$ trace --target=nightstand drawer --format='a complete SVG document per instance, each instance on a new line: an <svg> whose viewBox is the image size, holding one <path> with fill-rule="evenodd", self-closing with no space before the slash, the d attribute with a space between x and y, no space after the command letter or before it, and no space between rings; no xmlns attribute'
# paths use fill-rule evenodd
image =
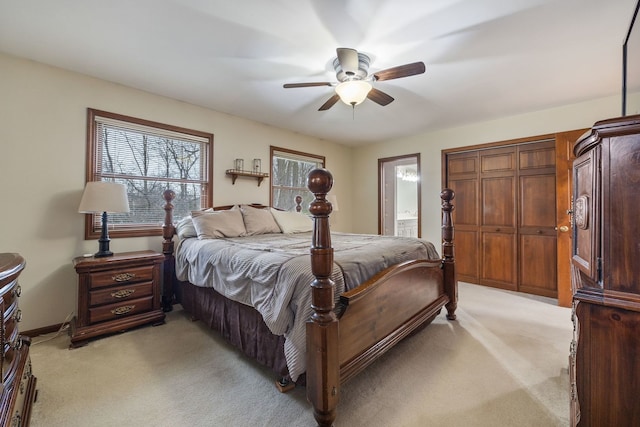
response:
<svg viewBox="0 0 640 427"><path fill-rule="evenodd" d="M104 304L111 304L152 295L153 295L153 281L147 281L147 282L132 284L104 289L90 291L89 298L89 305L92 307Z"/></svg>
<svg viewBox="0 0 640 427"><path fill-rule="evenodd" d="M76 257L73 261L74 267L78 275L78 303L77 314L70 325L71 348L83 346L92 338L123 331L144 324L164 324L165 315L161 306L161 293L162 287L164 255L153 251L136 251L116 254L109 257Z"/></svg>
<svg viewBox="0 0 640 427"><path fill-rule="evenodd" d="M128 268L116 269L108 271L92 273L90 288L96 288L145 281L151 281L153 277L153 268L152 264L147 266L133 267Z"/></svg>
<svg viewBox="0 0 640 427"><path fill-rule="evenodd" d="M100 322L122 318L151 310L153 306L153 295L145 298L133 299L129 301L112 304L89 309L89 319L90 323Z"/></svg>

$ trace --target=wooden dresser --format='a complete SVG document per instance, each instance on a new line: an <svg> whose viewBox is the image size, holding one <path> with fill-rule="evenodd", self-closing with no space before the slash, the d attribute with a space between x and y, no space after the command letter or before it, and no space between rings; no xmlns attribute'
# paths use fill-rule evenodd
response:
<svg viewBox="0 0 640 427"><path fill-rule="evenodd" d="M99 258L91 257L78 257L72 262L79 277L77 315L71 324L71 348L87 344L89 338L122 331L147 323L160 324L164 323L165 315L161 307L162 275L162 266L164 255L151 251L140 251L136 252L119 253L112 256Z"/></svg>
<svg viewBox="0 0 640 427"><path fill-rule="evenodd" d="M574 315L574 340L571 346L571 407L572 425L601 427L606 426L640 426L640 115L600 121L575 143L574 152L576 156L573 172L573 224L572 279Z"/></svg>
<svg viewBox="0 0 640 427"><path fill-rule="evenodd" d="M18 298L22 292L17 278L25 267L25 261L19 254L11 253L1 253L0 258L0 313L2 317L1 322L0 345L2 353L1 375L0 426L28 426L32 407L36 397L36 378L33 374L29 354L30 339L19 334L18 323L21 318L21 312L18 305Z"/></svg>

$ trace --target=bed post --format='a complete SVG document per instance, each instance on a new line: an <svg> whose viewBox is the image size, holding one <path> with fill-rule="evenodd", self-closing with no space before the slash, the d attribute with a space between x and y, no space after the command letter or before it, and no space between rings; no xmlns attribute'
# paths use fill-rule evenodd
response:
<svg viewBox="0 0 640 427"><path fill-rule="evenodd" d="M175 197L175 192L168 189L163 192L163 197L166 203L163 208L165 211L165 217L162 229L163 241L162 248L165 259L163 267L163 279L162 302L163 311L168 312L172 311L172 307L174 295L174 282L175 272L173 235L175 234L175 227L173 224L172 212L174 207L172 203Z"/></svg>
<svg viewBox="0 0 640 427"><path fill-rule="evenodd" d="M453 241L454 237L454 228L451 214L454 208L451 202L455 196L454 190L448 189L443 189L440 195L442 202L442 238L443 270L445 292L449 298L449 302L445 306L447 310L447 319L452 320L456 319L455 311L457 307L458 295L458 289L455 270L454 245Z"/></svg>
<svg viewBox="0 0 640 427"><path fill-rule="evenodd" d="M325 169L315 169L308 174L307 187L316 196L308 208L313 217L313 233L311 249L311 266L315 280L311 283L312 293L312 315L307 324L306 352L307 356L307 398L313 407L315 419L319 426L331 426L335 420L339 391L340 374L338 354L338 321L334 311L334 291L335 285L331 278L333 267L333 249L331 245L329 218L332 208L326 197L333 184L333 178L330 172Z"/></svg>

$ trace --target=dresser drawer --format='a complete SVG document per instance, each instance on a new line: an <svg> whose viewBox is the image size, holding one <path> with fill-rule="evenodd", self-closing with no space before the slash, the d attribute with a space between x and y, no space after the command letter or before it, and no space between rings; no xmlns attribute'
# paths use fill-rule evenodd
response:
<svg viewBox="0 0 640 427"><path fill-rule="evenodd" d="M89 322L93 323L113 320L149 311L153 308L153 296L149 296L149 297L134 299L124 302L106 305L89 309Z"/></svg>
<svg viewBox="0 0 640 427"><path fill-rule="evenodd" d="M107 271L91 273L90 278L90 288L97 288L144 281L151 281L153 277L153 265L147 265L145 266L124 268L120 269L115 269Z"/></svg>
<svg viewBox="0 0 640 427"><path fill-rule="evenodd" d="M153 295L153 281L148 281L143 283L129 284L124 286L120 286L90 291L89 300L89 305L92 307L99 305L116 303Z"/></svg>
<svg viewBox="0 0 640 427"><path fill-rule="evenodd" d="M16 302L21 293L21 288L16 279L16 280L12 281L10 286L3 287L7 290L2 294L2 298L4 301L4 306L7 307L11 305Z"/></svg>

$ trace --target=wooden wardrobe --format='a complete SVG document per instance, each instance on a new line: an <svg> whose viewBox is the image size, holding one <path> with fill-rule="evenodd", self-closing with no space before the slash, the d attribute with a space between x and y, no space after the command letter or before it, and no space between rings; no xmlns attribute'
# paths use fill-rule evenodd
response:
<svg viewBox="0 0 640 427"><path fill-rule="evenodd" d="M583 427L615 426L620 427L640 425L640 172L640 115L597 122L589 133L576 142L574 151L577 157L574 163L572 277L574 312L574 340L571 346L570 366L571 378L571 424Z"/></svg>
<svg viewBox="0 0 640 427"><path fill-rule="evenodd" d="M557 274L556 135L547 135L540 137L443 151L443 180L445 186L454 190L456 195L456 208L454 212L456 231L457 274L459 280L479 284L554 298L558 298ZM567 232L569 227L563 226L562 230Z"/></svg>
<svg viewBox="0 0 640 427"><path fill-rule="evenodd" d="M570 263L571 253L570 212L573 144L588 129L580 129L570 131L446 150L442 151L442 185L456 190L456 207L454 214L456 229L456 266L459 280L559 299L557 304L567 307L571 306Z"/></svg>

